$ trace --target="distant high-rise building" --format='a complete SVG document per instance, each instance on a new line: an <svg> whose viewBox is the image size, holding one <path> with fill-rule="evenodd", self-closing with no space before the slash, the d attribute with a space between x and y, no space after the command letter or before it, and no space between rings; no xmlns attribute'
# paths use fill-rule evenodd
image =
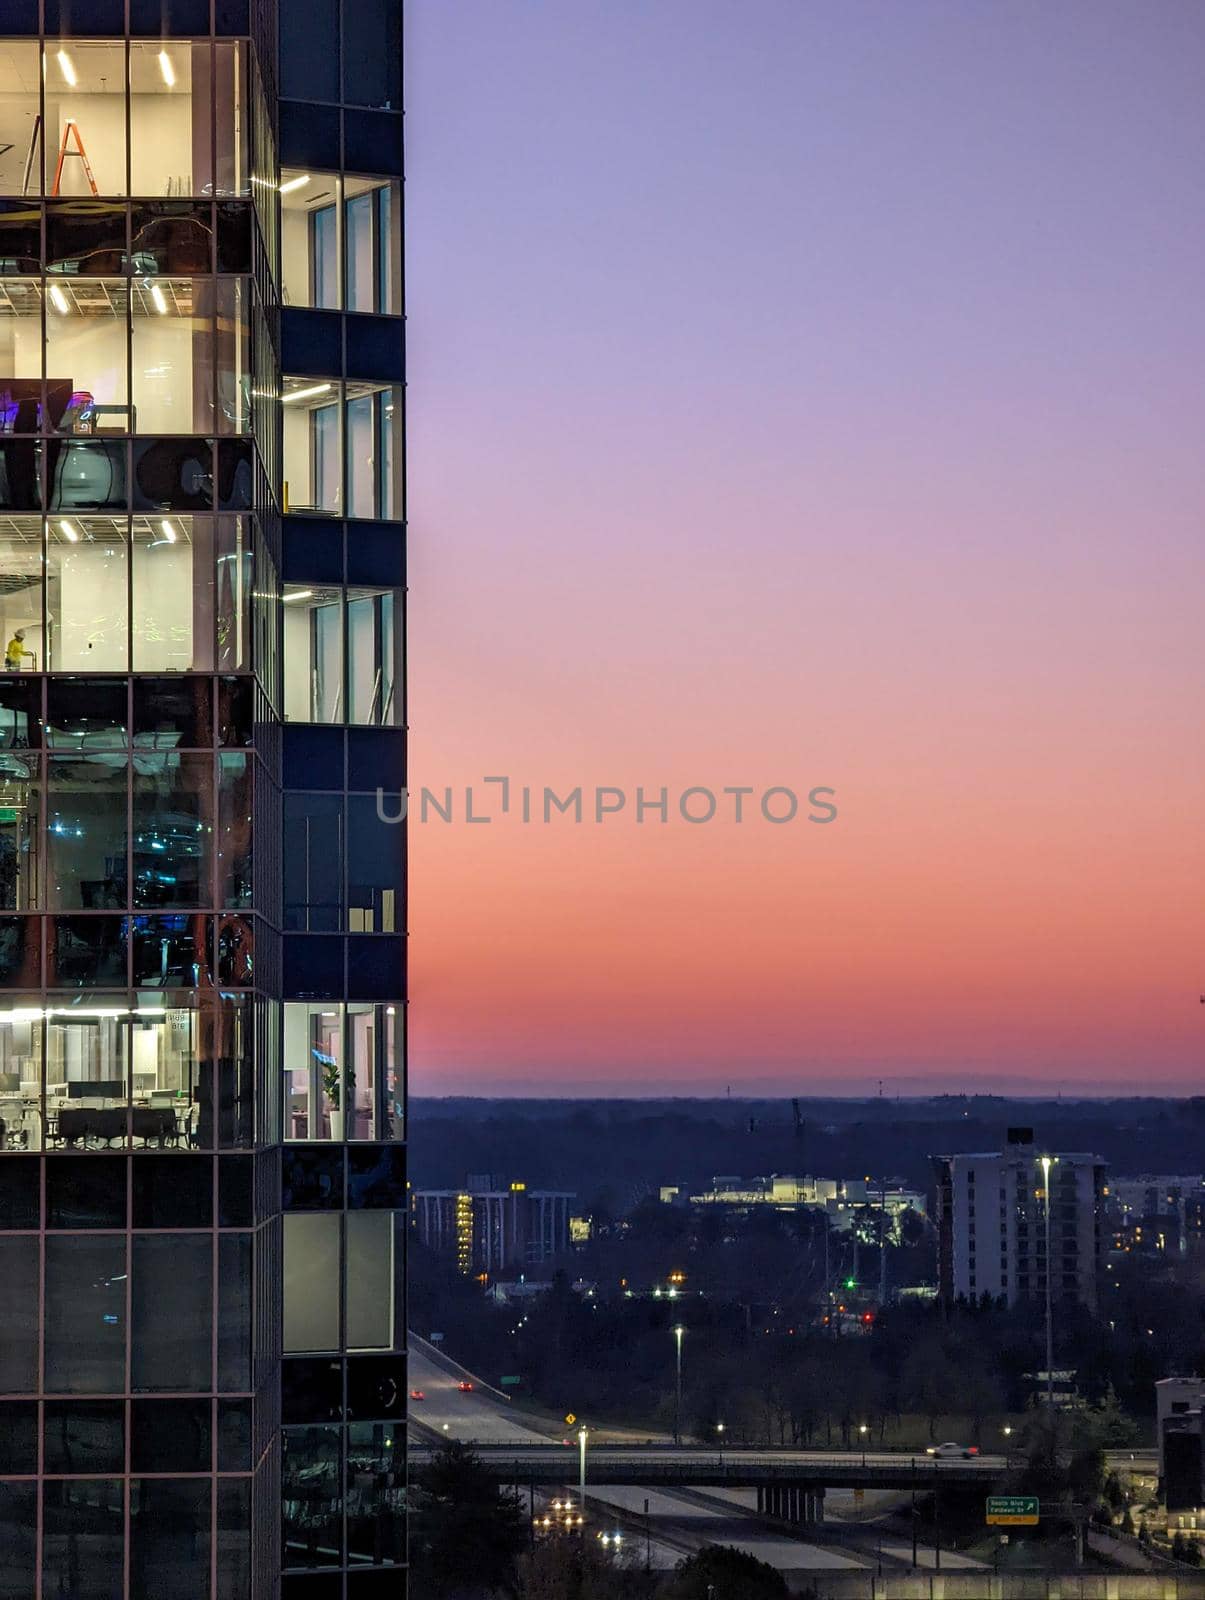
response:
<svg viewBox="0 0 1205 1600"><path fill-rule="evenodd" d="M570 1248L570 1213L577 1196L569 1192L529 1189L524 1182L501 1184L486 1174L469 1175L464 1189L415 1191L411 1197L411 1221L415 1235L426 1246L456 1264L460 1272L520 1272L546 1266Z"/></svg>
<svg viewBox="0 0 1205 1600"><path fill-rule="evenodd" d="M1086 1153L1050 1153L1035 1146L1031 1129L1011 1129L1002 1152L970 1153L935 1158L940 1291L944 1298L989 1296L1013 1302L1046 1298L1047 1235L1049 1239L1051 1297L1056 1301L1072 1300L1095 1307L1102 1256L1102 1222L1106 1169L1100 1157Z"/></svg>
<svg viewBox="0 0 1205 1600"><path fill-rule="evenodd" d="M0 170L0 981L0 1556L5 1600L61 1595L111 1600L350 1600L397 1589L404 1552L404 828L382 818L375 797L404 783L400 0L241 0L10 0L0 15L4 52Z"/></svg>

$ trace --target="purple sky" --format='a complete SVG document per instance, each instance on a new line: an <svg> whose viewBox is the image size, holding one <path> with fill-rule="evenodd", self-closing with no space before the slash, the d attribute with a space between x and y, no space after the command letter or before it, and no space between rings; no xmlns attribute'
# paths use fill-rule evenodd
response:
<svg viewBox="0 0 1205 1600"><path fill-rule="evenodd" d="M1205 283L1205 7L1197 3L812 3L808 0L406 0L412 779L440 788L503 771L530 783L831 783L842 817L830 830L569 831L424 827L412 835L413 1082L420 1093L491 1087L702 1088L716 1083L931 1082L1188 1085L1199 1073L1205 945L1201 882Z"/></svg>

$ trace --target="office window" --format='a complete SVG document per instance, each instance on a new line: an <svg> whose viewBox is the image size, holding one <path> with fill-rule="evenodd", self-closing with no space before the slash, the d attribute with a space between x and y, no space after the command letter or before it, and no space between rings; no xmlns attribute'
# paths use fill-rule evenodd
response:
<svg viewBox="0 0 1205 1600"><path fill-rule="evenodd" d="M331 723L344 719L343 655L343 592L340 588L286 584L282 596L285 706L285 720Z"/></svg>
<svg viewBox="0 0 1205 1600"><path fill-rule="evenodd" d="M211 669L214 661L214 600L215 578L214 519L176 514L168 516L134 516L132 524L132 631L133 669L137 672L185 672ZM153 735L147 735L140 742L158 743ZM208 742L189 739L187 743Z"/></svg>
<svg viewBox="0 0 1205 1600"><path fill-rule="evenodd" d="M284 424L284 475L288 510L339 512L342 506L342 385L333 380L288 377L283 380L282 401Z"/></svg>
<svg viewBox="0 0 1205 1600"><path fill-rule="evenodd" d="M217 902L222 907L250 908L252 901L252 769L250 757L242 753L228 752L219 756L219 828L217 862L218 873Z"/></svg>
<svg viewBox="0 0 1205 1600"><path fill-rule="evenodd" d="M336 175L283 168L280 182L283 291L285 304L335 310L341 306L341 266L340 221L342 180Z"/></svg>
<svg viewBox="0 0 1205 1600"><path fill-rule="evenodd" d="M125 1459L124 1403L118 1399L97 1401L47 1401L44 1408L44 1471L52 1475L81 1476L123 1472Z"/></svg>
<svg viewBox="0 0 1205 1600"><path fill-rule="evenodd" d="M6 123L5 148L0 158L0 192L11 196L38 195L42 162L40 115L40 48L38 43L6 39L4 101ZM11 251L0 243L6 257Z"/></svg>
<svg viewBox="0 0 1205 1600"><path fill-rule="evenodd" d="M210 145L210 46L208 40L155 39L131 41L129 61L131 147L131 193L140 196L184 196L210 193L212 180Z"/></svg>
<svg viewBox="0 0 1205 1600"><path fill-rule="evenodd" d="M284 838L283 860L284 928L304 932L335 932L343 927L343 803L342 796L291 792L284 795L283 812Z"/></svg>
<svg viewBox="0 0 1205 1600"><path fill-rule="evenodd" d="M32 1393L38 1388L39 1242L35 1236L0 1236L0 1281L5 1284L5 1316L0 1321L0 1393Z"/></svg>
<svg viewBox="0 0 1205 1600"><path fill-rule="evenodd" d="M349 1564L368 1563L377 1566L399 1563L406 1558L402 1533L405 1513L405 1431L395 1423L352 1423L347 1430L347 1531Z"/></svg>
<svg viewBox="0 0 1205 1600"><path fill-rule="evenodd" d="M41 878L39 756L4 751L0 756L0 910L25 911L40 907L42 892Z"/></svg>
<svg viewBox="0 0 1205 1600"><path fill-rule="evenodd" d="M48 281L46 293L45 356L47 387L48 429L65 435L131 431L128 376L127 324L130 302L130 284L124 277L63 276Z"/></svg>
<svg viewBox="0 0 1205 1600"><path fill-rule="evenodd" d="M13 997L12 1003L0 1013L0 1150L5 1153L40 1149L42 1145L42 1117L41 1104L43 1034L41 1001Z"/></svg>
<svg viewBox="0 0 1205 1600"><path fill-rule="evenodd" d="M71 39L45 41L44 84L44 181L47 196L127 195L126 103L126 50L125 43Z"/></svg>
<svg viewBox="0 0 1205 1600"><path fill-rule="evenodd" d="M188 1596L190 1600L207 1600L210 1595L210 1512L212 1485L208 1480L134 1478L130 1485L130 1600L164 1600L165 1596Z"/></svg>
<svg viewBox="0 0 1205 1600"><path fill-rule="evenodd" d="M240 197L250 194L249 165L249 101L247 47L240 41L217 40L214 49L214 74L216 109L216 137L214 157L214 192L220 197Z"/></svg>
<svg viewBox="0 0 1205 1600"><path fill-rule="evenodd" d="M216 569L217 666L220 671L245 672L251 668L251 604L253 588L253 552L249 519L233 516L221 516L217 520Z"/></svg>
<svg viewBox="0 0 1205 1600"><path fill-rule="evenodd" d="M401 414L400 391L392 388L349 382L347 386L346 416L348 483L346 500L348 517L387 518L398 516L399 486L395 481L399 453L396 446Z"/></svg>
<svg viewBox="0 0 1205 1600"><path fill-rule="evenodd" d="M392 933L400 931L399 916L404 884L404 826L381 819L375 795L349 795L348 800L347 852L347 902L349 931L365 933Z"/></svg>
<svg viewBox="0 0 1205 1600"><path fill-rule="evenodd" d="M346 1348L350 1350L389 1349L393 1346L394 1278L394 1218L392 1212L360 1210L348 1213L344 1219L346 1235L345 1264Z"/></svg>
<svg viewBox="0 0 1205 1600"><path fill-rule="evenodd" d="M339 1566L343 1561L341 1471L342 1429L334 1426L284 1428L281 1476L283 1507L283 1567L299 1569Z"/></svg>
<svg viewBox="0 0 1205 1600"><path fill-rule="evenodd" d="M0 632L7 672L34 672L46 670L46 641L43 619L42 572L42 527L40 517L7 517L0 528L0 571L3 575L0 591ZM2 723L12 729L11 747L28 742L33 732L28 714L2 713Z"/></svg>
<svg viewBox="0 0 1205 1600"><path fill-rule="evenodd" d="M46 543L46 664L52 672L126 671L128 663L127 517L91 517L63 513L49 518ZM101 495L111 476L111 463L103 457L80 457L83 470L90 483Z"/></svg>
<svg viewBox="0 0 1205 1600"><path fill-rule="evenodd" d="M213 905L214 766L211 754L157 751L141 755L136 761L133 784L133 824L132 845L133 905L142 908L181 909Z"/></svg>
<svg viewBox="0 0 1205 1600"><path fill-rule="evenodd" d="M349 177L345 179L344 228L346 241L347 277L346 309L355 312L395 314L400 308L400 239L394 227L400 210L394 184Z"/></svg>
<svg viewBox="0 0 1205 1600"><path fill-rule="evenodd" d="M346 1126L345 1115L349 1099L354 1103L355 1087L353 1071L346 1058L343 1007L337 1003L285 1002L284 1011L285 1140L344 1139Z"/></svg>
<svg viewBox="0 0 1205 1600"><path fill-rule="evenodd" d="M401 721L401 705L398 691L400 648L400 594L392 590L348 589L347 598L348 722L370 725L395 725Z"/></svg>
<svg viewBox="0 0 1205 1600"><path fill-rule="evenodd" d="M143 435L202 434L214 432L214 293L212 281L181 277L134 279L131 296L132 318L133 426Z"/></svg>
<svg viewBox="0 0 1205 1600"><path fill-rule="evenodd" d="M182 200L137 201L131 207L131 242L129 264L134 275L147 279L204 276L213 271L213 231L210 208L208 203Z"/></svg>
<svg viewBox="0 0 1205 1600"><path fill-rule="evenodd" d="M39 431L41 406L43 285L40 279L3 276L0 280L0 433L29 435Z"/></svg>
<svg viewBox="0 0 1205 1600"><path fill-rule="evenodd" d="M86 1004L54 1007L47 1015L45 1057L45 1140L49 1147L81 1150L122 1146L128 1134L127 1104L130 1096L129 1039L124 996L93 995Z"/></svg>
<svg viewBox="0 0 1205 1600"><path fill-rule="evenodd" d="M340 1347L340 1311L342 1244L341 1215L334 1212L296 1213L284 1215L284 1352L336 1350Z"/></svg>
<svg viewBox="0 0 1205 1600"><path fill-rule="evenodd" d="M215 423L217 433L236 435L249 433L251 426L251 365L250 344L251 292L250 279L225 277L215 283L212 294L216 333L215 343L217 400Z"/></svg>

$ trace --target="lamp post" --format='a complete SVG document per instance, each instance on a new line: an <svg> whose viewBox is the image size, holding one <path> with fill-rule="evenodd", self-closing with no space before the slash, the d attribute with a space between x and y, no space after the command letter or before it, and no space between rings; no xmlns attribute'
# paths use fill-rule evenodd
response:
<svg viewBox="0 0 1205 1600"><path fill-rule="evenodd" d="M579 1496L581 1513L584 1518L585 1506L586 1474L586 1455L588 1431L585 1425L582 1425L578 1431L579 1453Z"/></svg>
<svg viewBox="0 0 1205 1600"><path fill-rule="evenodd" d="M685 1329L682 1324L677 1324L673 1330L676 1341L676 1374L674 1444L679 1446L681 1441L680 1434L682 1398L682 1352Z"/></svg>
<svg viewBox="0 0 1205 1600"><path fill-rule="evenodd" d="M862 1442L862 1464L865 1468L866 1462L866 1440L869 1430L867 1424L864 1423L859 1425L858 1431Z"/></svg>
<svg viewBox="0 0 1205 1600"><path fill-rule="evenodd" d="M1053 1420L1053 1302L1052 1279L1050 1171L1054 1158L1044 1155L1039 1159L1043 1171L1044 1191L1045 1285L1046 1384L1046 1397L1050 1416Z"/></svg>
<svg viewBox="0 0 1205 1600"><path fill-rule="evenodd" d="M722 1471L724 1461L723 1454L723 1438L725 1427L724 1422L716 1422L716 1430L718 1442L719 1460L719 1464Z"/></svg>

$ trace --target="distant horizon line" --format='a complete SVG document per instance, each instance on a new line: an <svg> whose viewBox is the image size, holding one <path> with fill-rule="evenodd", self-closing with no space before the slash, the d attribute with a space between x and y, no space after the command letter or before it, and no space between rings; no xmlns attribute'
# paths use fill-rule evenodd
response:
<svg viewBox="0 0 1205 1600"><path fill-rule="evenodd" d="M738 1103L756 1101L819 1101L853 1103L923 1102L944 1099L975 1101L1016 1101L1061 1103L1160 1100L1189 1100L1202 1097L1200 1093L1183 1086L1153 1086L1141 1091L1078 1086L1058 1089L1018 1086L1005 1090L956 1090L947 1088L867 1091L800 1089L769 1089L745 1088L735 1094L722 1090L697 1089L689 1090L648 1088L626 1091L600 1085L583 1085L568 1089L560 1086L555 1092L531 1087L431 1091L409 1090L409 1101L493 1100L574 1102L579 1101L697 1101Z"/></svg>

